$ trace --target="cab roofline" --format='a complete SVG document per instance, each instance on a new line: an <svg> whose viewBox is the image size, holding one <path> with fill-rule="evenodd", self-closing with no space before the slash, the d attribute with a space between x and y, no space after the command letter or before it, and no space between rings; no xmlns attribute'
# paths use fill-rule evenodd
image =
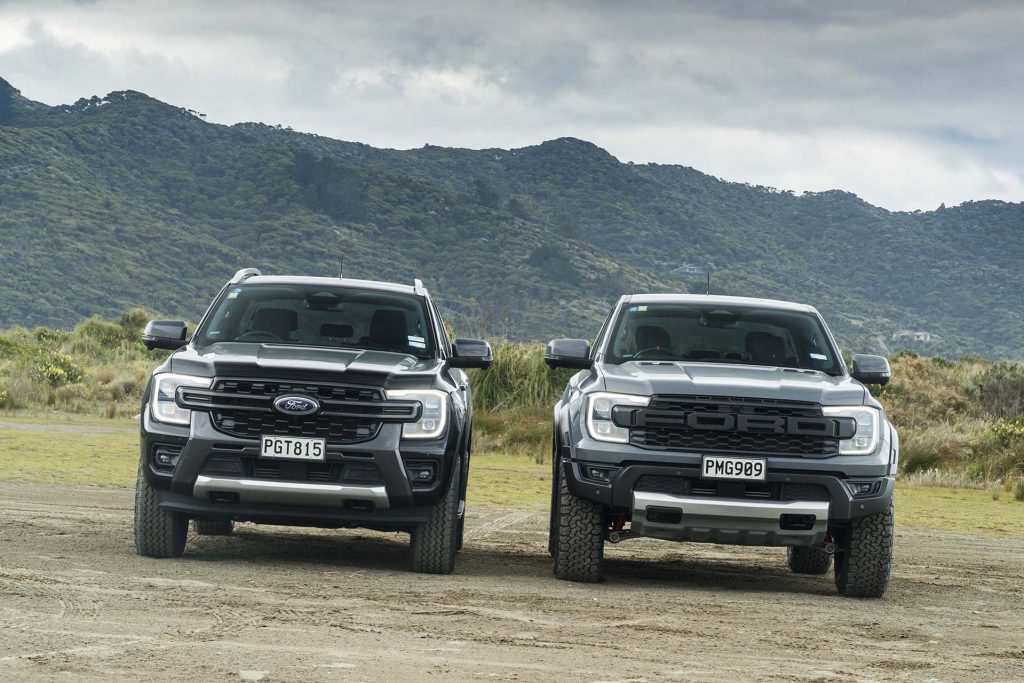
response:
<svg viewBox="0 0 1024 683"><path fill-rule="evenodd" d="M721 305L725 307L732 306L742 306L757 307L804 312L817 314L818 312L815 308L809 305L786 301L760 298L732 296L689 294L635 294L622 296L622 304L645 304L668 303Z"/></svg>
<svg viewBox="0 0 1024 683"><path fill-rule="evenodd" d="M406 285L377 281L333 277L262 275L254 275L243 279L245 285L295 285L332 286L420 295L425 297L426 291L422 286Z"/></svg>

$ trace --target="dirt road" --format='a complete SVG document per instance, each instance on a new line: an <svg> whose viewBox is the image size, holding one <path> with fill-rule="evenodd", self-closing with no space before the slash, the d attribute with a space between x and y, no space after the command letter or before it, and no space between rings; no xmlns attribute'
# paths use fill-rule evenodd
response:
<svg viewBox="0 0 1024 683"><path fill-rule="evenodd" d="M894 580L885 601L862 601L837 598L830 577L798 577L786 571L783 551L629 541L609 549L608 582L597 586L557 583L550 575L543 513L473 509L457 574L443 578L406 573L407 537L358 531L324 532L245 525L231 538L192 537L185 558L159 561L136 557L131 546L131 491L0 483L0 680L450 680L455 679L628 681L711 680L1024 680L1024 540L997 540L936 533L899 532Z"/></svg>

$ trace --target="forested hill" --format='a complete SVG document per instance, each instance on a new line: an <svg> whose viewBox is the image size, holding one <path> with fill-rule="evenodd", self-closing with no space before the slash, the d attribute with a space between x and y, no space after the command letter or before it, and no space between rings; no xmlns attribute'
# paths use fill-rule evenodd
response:
<svg viewBox="0 0 1024 683"><path fill-rule="evenodd" d="M223 281L239 267L256 266L267 272L337 275L343 258L346 276L410 282L418 276L433 290L459 332L527 339L594 335L609 306L622 292L705 290L702 270L712 263L714 292L801 300L818 306L849 350L912 348L929 354L1024 358L1024 205L985 200L928 212L892 213L840 191L800 195L720 180L687 167L622 163L591 143L566 137L521 149L464 150L431 146L407 151L380 149L259 124L214 125L192 112L129 90L54 107L32 102L0 79L0 326L71 325L93 313L109 315L134 305L196 320Z"/></svg>

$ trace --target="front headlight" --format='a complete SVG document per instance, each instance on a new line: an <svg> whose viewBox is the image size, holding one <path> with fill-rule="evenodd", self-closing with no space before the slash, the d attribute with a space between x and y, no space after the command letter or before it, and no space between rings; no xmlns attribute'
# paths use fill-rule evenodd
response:
<svg viewBox="0 0 1024 683"><path fill-rule="evenodd" d="M408 439L431 439L440 437L445 431L447 419L447 394L438 390L413 390L386 390L386 396L390 399L418 400L422 406L421 418L416 423L404 423L402 437Z"/></svg>
<svg viewBox="0 0 1024 683"><path fill-rule="evenodd" d="M150 401L151 414L153 419L161 423L188 426L190 423L191 411L177 406L175 396L178 387L183 386L206 388L210 387L212 380L207 378L169 373L163 373L155 375L152 395Z"/></svg>
<svg viewBox="0 0 1024 683"><path fill-rule="evenodd" d="M840 455L866 455L874 453L878 446L881 430L881 412L875 408L862 406L823 407L823 415L851 417L857 421L857 428L853 437L849 439L840 440Z"/></svg>
<svg viewBox="0 0 1024 683"><path fill-rule="evenodd" d="M611 417L613 408L618 405L645 407L649 404L650 398L641 396L606 392L597 392L587 395L585 401L585 409L587 430L592 439L600 441L616 443L629 443L629 430L613 424Z"/></svg>

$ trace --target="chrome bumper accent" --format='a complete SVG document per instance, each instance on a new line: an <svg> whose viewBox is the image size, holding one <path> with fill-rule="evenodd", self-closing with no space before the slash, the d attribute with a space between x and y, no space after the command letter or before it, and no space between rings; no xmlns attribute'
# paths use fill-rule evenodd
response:
<svg viewBox="0 0 1024 683"><path fill-rule="evenodd" d="M634 491L631 530L642 535L671 540L732 544L780 546L789 545L809 545L823 541L827 531L830 503L823 501L794 501L744 500L690 496L680 496L662 493ZM783 515L814 516L813 526L809 529L783 529L780 522ZM677 523L647 520L649 507L681 511L681 520Z"/></svg>
<svg viewBox="0 0 1024 683"><path fill-rule="evenodd" d="M361 486L337 484L320 484L300 482L288 482L254 479L215 477L198 475L192 495L202 498L208 498L211 493L226 493L237 494L240 503L263 503L293 505L341 506L345 501L369 501L373 503L376 510L388 509L390 504L385 486Z"/></svg>

